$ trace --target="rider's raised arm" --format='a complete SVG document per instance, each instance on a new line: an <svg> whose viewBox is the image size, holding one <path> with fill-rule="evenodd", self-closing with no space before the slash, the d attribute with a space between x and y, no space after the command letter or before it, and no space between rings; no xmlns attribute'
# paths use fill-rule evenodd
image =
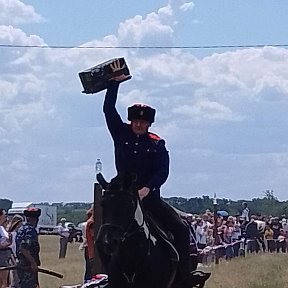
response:
<svg viewBox="0 0 288 288"><path fill-rule="evenodd" d="M153 162L153 170L154 172L152 177L147 184L146 187L150 188L150 191L153 191L155 189L159 189L166 181L168 177L169 173L169 161L170 163L168 151L165 146L165 142L162 138L161 140L157 141L156 148L155 158Z"/></svg>
<svg viewBox="0 0 288 288"><path fill-rule="evenodd" d="M111 135L114 140L118 139L122 132L123 126L123 122L119 114L116 109L116 103L119 86L119 82L112 79L109 83L106 93L103 108L104 116L105 114L106 123Z"/></svg>

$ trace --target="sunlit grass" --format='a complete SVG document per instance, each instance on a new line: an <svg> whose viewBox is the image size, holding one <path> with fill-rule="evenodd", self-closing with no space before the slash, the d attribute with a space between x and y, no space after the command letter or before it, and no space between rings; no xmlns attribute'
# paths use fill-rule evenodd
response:
<svg viewBox="0 0 288 288"><path fill-rule="evenodd" d="M69 243L67 253L65 259L58 259L59 247L59 236L40 236L41 254L40 253L41 261L41 267L49 269L55 271L64 275L64 279L59 279L45 274L39 273L40 285L41 288L58 288L63 285L74 285L78 284L83 283L84 265L84 257L83 251L79 251L79 243Z"/></svg>
<svg viewBox="0 0 288 288"><path fill-rule="evenodd" d="M218 265L213 265L210 270L212 274L205 288L258 288L262 287L273 288L288 288L288 254L276 254L262 253L257 255L248 255L244 258L242 257L234 259L230 262L223 261Z"/></svg>
<svg viewBox="0 0 288 288"><path fill-rule="evenodd" d="M276 254L262 253L258 255L248 255L244 258L240 257L229 262L223 261L218 265L213 265L208 268L202 268L198 269L213 272L204 288L259 288L263 287L270 288L288 288L288 254ZM58 260L59 244L59 236L40 236L41 252L41 257L42 267L61 273L65 276L63 280L40 273L40 288L58 288L64 285L75 285L83 282L84 266L84 262L83 251L79 251L79 244L73 243L68 245L67 255L65 259Z"/></svg>

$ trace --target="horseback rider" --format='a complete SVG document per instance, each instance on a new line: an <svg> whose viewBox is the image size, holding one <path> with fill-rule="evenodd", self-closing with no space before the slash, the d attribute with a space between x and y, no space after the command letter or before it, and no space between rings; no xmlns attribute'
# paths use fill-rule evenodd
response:
<svg viewBox="0 0 288 288"><path fill-rule="evenodd" d="M149 106L141 104L135 104L128 108L128 116L129 124L123 122L115 107L120 82L127 79L130 76L121 75L113 78L109 83L105 97L103 109L108 129L113 139L115 156L115 163L118 174L125 173L132 173L137 175L137 184L139 197L142 202L145 211L149 211L155 218L160 220L161 224L173 234L176 248L179 254L179 271L182 279L186 278L190 273L189 260L189 232L174 209L161 200L160 193L160 188L167 180L169 173L169 155L165 145L165 141L155 134L148 131L155 119L156 110ZM115 62L111 64L111 68L117 70L119 63Z"/></svg>

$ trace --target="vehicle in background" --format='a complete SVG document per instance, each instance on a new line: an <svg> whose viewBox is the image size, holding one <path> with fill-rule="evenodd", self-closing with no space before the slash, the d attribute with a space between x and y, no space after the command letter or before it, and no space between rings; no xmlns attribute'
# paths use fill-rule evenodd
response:
<svg viewBox="0 0 288 288"><path fill-rule="evenodd" d="M81 229L74 224L73 222L68 222L67 220L64 225L69 230L70 234L68 241L69 242L71 243L75 241L76 242L83 242L83 238L82 229ZM53 234L58 234L58 228L61 223L57 223L59 224L53 229Z"/></svg>
<svg viewBox="0 0 288 288"><path fill-rule="evenodd" d="M54 228L57 224L57 208L56 206L40 204L36 204L32 202L23 202L19 203L14 203L12 204L12 208L8 209L8 217L13 217L15 214L24 215L24 211L28 208L33 207L41 209L41 213L37 227L38 230L40 234L48 234L52 233Z"/></svg>
<svg viewBox="0 0 288 288"><path fill-rule="evenodd" d="M85 221L86 222L82 222L78 223L77 228L81 230L83 234L84 230L84 228L87 222Z"/></svg>

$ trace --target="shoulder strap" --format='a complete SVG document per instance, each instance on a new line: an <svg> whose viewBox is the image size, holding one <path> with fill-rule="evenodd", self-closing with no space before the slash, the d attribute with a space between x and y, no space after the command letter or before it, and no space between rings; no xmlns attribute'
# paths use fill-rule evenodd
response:
<svg viewBox="0 0 288 288"><path fill-rule="evenodd" d="M154 133L149 132L148 135L151 140L157 141L161 140L161 137Z"/></svg>

